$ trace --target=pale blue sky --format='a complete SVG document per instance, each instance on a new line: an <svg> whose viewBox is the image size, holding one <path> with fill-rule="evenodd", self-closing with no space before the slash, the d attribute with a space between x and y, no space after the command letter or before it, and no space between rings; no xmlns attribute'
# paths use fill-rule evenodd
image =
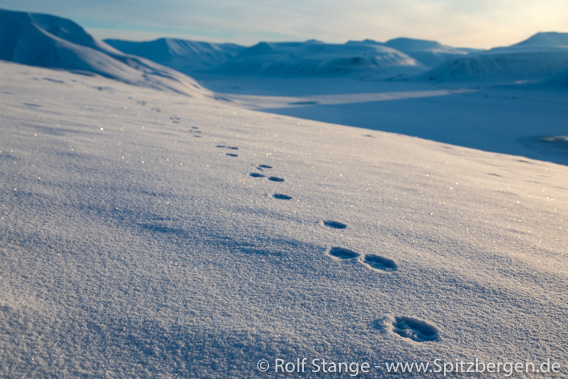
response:
<svg viewBox="0 0 568 379"><path fill-rule="evenodd" d="M146 40L164 36L218 42L233 42L248 45L261 41L305 40L313 38L329 42L343 43L349 40L359 40L367 38L382 41L401 36L436 40L454 46L485 48L508 45L518 42L539 31L568 31L568 16L566 0L355 0L348 1L308 0L79 0L0 0L0 8L53 14L76 21L99 38L122 38L136 40Z"/></svg>

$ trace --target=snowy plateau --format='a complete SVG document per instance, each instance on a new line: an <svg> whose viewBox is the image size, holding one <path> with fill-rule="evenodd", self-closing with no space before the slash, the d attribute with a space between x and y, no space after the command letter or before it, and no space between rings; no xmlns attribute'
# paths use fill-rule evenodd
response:
<svg viewBox="0 0 568 379"><path fill-rule="evenodd" d="M383 43L364 41L331 46L314 40L303 43L266 43L251 47L165 40L145 58L121 49L131 44L98 41L75 23L53 16L0 10L0 378L149 378L392 377L387 364L418 362L432 365L427 373L405 373L402 377L442 377L439 366L452 364L448 377L505 377L508 371L458 372L458 361L500 365L534 362L537 372L516 372L513 377L566 377L568 373L568 196L568 101L565 33L538 34L526 43L484 52L453 48L429 41L399 39ZM509 53L518 70L502 70L500 63ZM174 68L183 64L184 75Z"/></svg>

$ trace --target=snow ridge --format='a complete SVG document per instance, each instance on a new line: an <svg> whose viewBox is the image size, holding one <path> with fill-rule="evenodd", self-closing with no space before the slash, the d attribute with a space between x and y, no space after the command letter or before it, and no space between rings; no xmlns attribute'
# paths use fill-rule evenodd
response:
<svg viewBox="0 0 568 379"><path fill-rule="evenodd" d="M172 91L192 96L202 96L209 92L202 88L192 79L178 72L145 59L123 53L89 35L84 29L72 21L50 15L0 10L0 59L17 63L48 68L56 68L81 73L96 74L131 84Z"/></svg>

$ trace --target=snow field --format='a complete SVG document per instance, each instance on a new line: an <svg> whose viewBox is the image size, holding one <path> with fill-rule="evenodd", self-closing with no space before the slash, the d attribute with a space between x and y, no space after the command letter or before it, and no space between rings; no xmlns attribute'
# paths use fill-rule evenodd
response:
<svg viewBox="0 0 568 379"><path fill-rule="evenodd" d="M2 375L142 377L266 377L255 369L259 359L310 357L342 361L419 361L439 359L519 360L552 358L565 364L567 284L564 227L566 216L566 166L451 146L404 136L247 111L221 101L184 97L102 79L2 63L0 115L1 241L0 359Z"/></svg>

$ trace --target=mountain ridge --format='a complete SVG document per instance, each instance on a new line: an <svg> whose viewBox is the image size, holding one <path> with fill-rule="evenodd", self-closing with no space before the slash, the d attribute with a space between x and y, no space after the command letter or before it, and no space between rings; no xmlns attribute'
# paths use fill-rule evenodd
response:
<svg viewBox="0 0 568 379"><path fill-rule="evenodd" d="M209 93L192 79L174 70L137 56L125 54L98 40L85 31L81 26L70 20L46 14L0 10L0 59L17 63L41 67L62 69L74 72L96 74L130 84L152 87L156 89L174 91L178 93L193 96L202 96Z"/></svg>

